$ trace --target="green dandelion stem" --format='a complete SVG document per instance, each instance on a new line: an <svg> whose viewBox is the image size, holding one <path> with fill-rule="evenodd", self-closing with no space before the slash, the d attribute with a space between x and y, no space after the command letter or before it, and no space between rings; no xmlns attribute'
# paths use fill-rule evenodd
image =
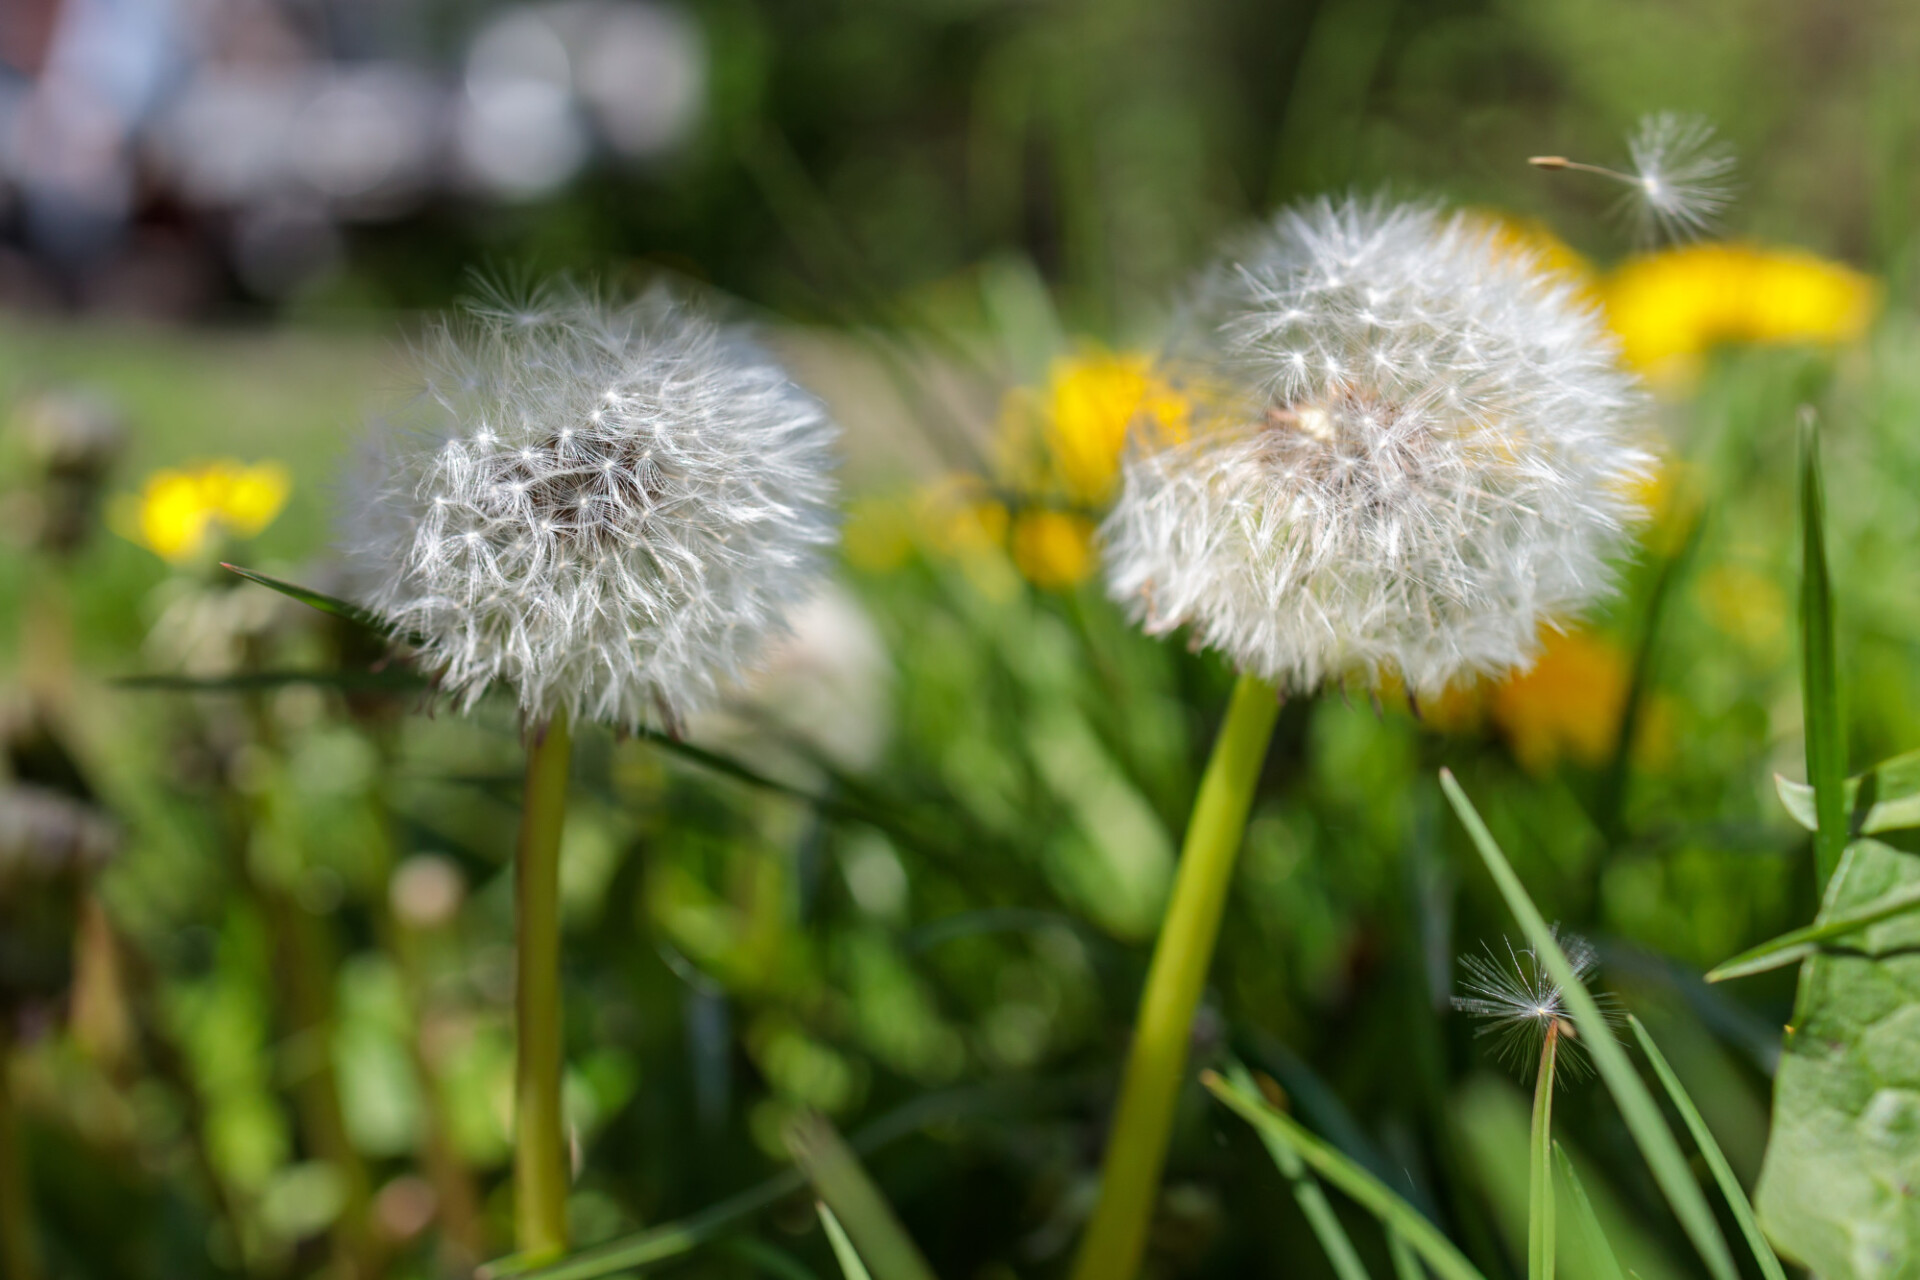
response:
<svg viewBox="0 0 1920 1280"><path fill-rule="evenodd" d="M567 1203L569 1176L562 1101L563 1060L560 973L559 851L563 826L571 744L565 712L557 712L544 727L530 730L525 790L516 856L515 879L517 941L515 1135L514 1171L516 1248L529 1261L551 1261L563 1255L568 1248Z"/></svg>
<svg viewBox="0 0 1920 1280"><path fill-rule="evenodd" d="M1552 1111L1557 1049L1561 1026L1557 1020L1548 1023L1542 1045L1533 1105L1530 1140L1529 1255L1528 1280L1553 1280L1555 1256L1555 1211L1553 1178Z"/></svg>
<svg viewBox="0 0 1920 1280"><path fill-rule="evenodd" d="M1167 1150L1180 1085L1185 1071L1192 1024L1209 968L1238 849L1279 708L1277 690L1256 676L1242 675L1236 686L1197 795L1170 902L1148 972L1102 1172L1099 1199L1075 1263L1074 1280L1130 1280L1138 1267Z"/></svg>

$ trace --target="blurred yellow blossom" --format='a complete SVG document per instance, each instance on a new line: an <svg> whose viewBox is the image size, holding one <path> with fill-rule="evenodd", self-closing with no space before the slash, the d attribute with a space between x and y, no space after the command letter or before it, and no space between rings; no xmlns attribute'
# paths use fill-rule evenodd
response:
<svg viewBox="0 0 1920 1280"><path fill-rule="evenodd" d="M1094 572L1095 558L1093 543L1095 525L1087 517L1064 511L1037 508L1019 513L1012 523L1011 548L1016 566L1029 582L1043 589L1070 588L1086 580Z"/></svg>
<svg viewBox="0 0 1920 1280"><path fill-rule="evenodd" d="M1879 288L1872 279L1846 266L1798 249L1722 243L1695 243L1631 259L1613 272L1603 286L1609 319L1620 336L1627 361L1656 384L1681 385L1695 374L1705 353L1718 343L1837 343L1859 338L1871 324L1879 303Z"/></svg>
<svg viewBox="0 0 1920 1280"><path fill-rule="evenodd" d="M113 521L116 531L175 564L188 563L202 555L224 534L246 539L264 530L282 510L291 490L291 475L283 464L272 460L249 464L232 459L221 459L177 469L164 468L149 474L139 495L126 495L114 505Z"/></svg>
<svg viewBox="0 0 1920 1280"><path fill-rule="evenodd" d="M1605 639L1584 631L1546 635L1542 652L1530 670L1515 673L1491 688L1489 714L1524 768L1537 773L1546 772L1564 759L1592 767L1603 763L1613 751L1631 680L1629 655ZM1644 704L1634 747L1636 754L1657 763L1667 752L1668 709L1660 699L1651 698Z"/></svg>

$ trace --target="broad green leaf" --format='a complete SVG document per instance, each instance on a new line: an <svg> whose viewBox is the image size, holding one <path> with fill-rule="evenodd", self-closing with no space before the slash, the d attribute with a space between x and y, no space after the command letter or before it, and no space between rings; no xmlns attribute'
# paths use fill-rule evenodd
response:
<svg viewBox="0 0 1920 1280"><path fill-rule="evenodd" d="M1555 1141L1553 1149L1561 1183L1566 1190L1568 1203L1572 1210L1573 1233L1580 1241L1581 1254L1600 1280L1624 1280L1620 1266L1576 1168L1560 1143Z"/></svg>
<svg viewBox="0 0 1920 1280"><path fill-rule="evenodd" d="M1788 1028L1775 1084L1772 1131L1755 1197L1759 1219L1780 1254L1825 1278L1913 1276L1920 1256L1920 1221L1907 1188L1920 1188L1920 916L1904 914L1864 927L1847 952L1823 952L1808 959L1801 969L1794 1025ZM1817 922L1826 923L1862 906L1920 887L1920 859L1864 838L1849 846L1830 884Z"/></svg>
<svg viewBox="0 0 1920 1280"><path fill-rule="evenodd" d="M846 1280L872 1280L858 1253L838 1219L824 1201L818 1201L815 1206L834 1253Z"/></svg>
<svg viewBox="0 0 1920 1280"><path fill-rule="evenodd" d="M1450 770L1441 770L1441 785L1533 948L1564 997L1582 1041L1667 1200L1716 1280L1735 1280L1737 1274L1728 1245L1657 1104L1613 1036L1610 1025L1589 992L1579 980L1548 925Z"/></svg>
<svg viewBox="0 0 1920 1280"><path fill-rule="evenodd" d="M1920 907L1920 884L1901 888L1865 904L1834 912L1830 918L1789 932L1740 954L1708 972L1706 981L1718 982L1766 972L1804 959L1818 953L1821 943L1855 933L1864 927L1908 913Z"/></svg>
<svg viewBox="0 0 1920 1280"><path fill-rule="evenodd" d="M831 1236L842 1223L859 1256L878 1280L933 1280L933 1272L856 1155L827 1119L817 1112L803 1112L788 1123L783 1137L798 1169L817 1194ZM847 1273L858 1280L866 1279L866 1270Z"/></svg>
<svg viewBox="0 0 1920 1280"><path fill-rule="evenodd" d="M1847 842L1846 820L1847 808L1843 793L1845 774L1845 730L1841 713L1831 587L1824 541L1825 512L1817 426L1810 410L1801 416L1800 496L1803 549L1803 571L1801 600L1802 690L1808 782L1814 790L1817 819L1814 837L1817 880L1823 887L1834 872Z"/></svg>
<svg viewBox="0 0 1920 1280"><path fill-rule="evenodd" d="M1265 1129L1256 1129L1261 1141L1292 1188L1296 1201L1340 1280L1368 1280L1368 1274L1351 1241L1327 1200L1323 1191L1298 1154L1286 1141ZM1254 1080L1242 1063L1234 1062L1229 1065L1229 1077L1236 1087L1247 1093L1257 1093Z"/></svg>
<svg viewBox="0 0 1920 1280"><path fill-rule="evenodd" d="M367 628L389 638L401 641L414 647L424 647L426 639L414 633L401 631L379 615L343 600L257 571L222 561L220 566L243 578L277 592L317 610Z"/></svg>
<svg viewBox="0 0 1920 1280"><path fill-rule="evenodd" d="M1422 1258L1440 1280L1484 1280L1483 1276L1431 1222L1365 1169L1313 1135L1255 1093L1241 1088L1210 1070L1200 1076L1204 1086L1263 1135L1271 1135L1297 1153L1307 1165L1377 1217L1388 1230L1397 1234Z"/></svg>
<svg viewBox="0 0 1920 1280"><path fill-rule="evenodd" d="M1720 1188L1763 1274L1770 1280L1786 1280L1780 1263L1761 1232L1745 1192L1699 1111L1653 1040L1637 1017L1629 1016L1629 1024L1673 1104L1681 1116Z"/></svg>
<svg viewBox="0 0 1920 1280"><path fill-rule="evenodd" d="M1846 782L1842 794L1852 833L1870 835L1920 827L1920 752L1910 752L1892 758ZM1816 830L1817 822L1813 787L1776 776L1776 789L1784 806L1797 823L1809 831Z"/></svg>

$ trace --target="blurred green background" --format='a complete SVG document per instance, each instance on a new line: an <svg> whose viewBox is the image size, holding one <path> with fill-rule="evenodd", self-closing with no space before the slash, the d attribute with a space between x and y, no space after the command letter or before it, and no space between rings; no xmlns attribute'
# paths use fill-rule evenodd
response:
<svg viewBox="0 0 1920 1280"><path fill-rule="evenodd" d="M1759 262L1667 256L1656 300L1683 330L1652 376L1665 479L1620 597L1526 682L1469 692L1422 718L1336 693L1288 705L1267 767L1201 1024L1199 1058L1232 1049L1280 1083L1300 1117L1434 1216L1491 1277L1524 1271L1525 1097L1447 1006L1459 954L1499 940L1508 922L1432 782L1445 763L1477 799L1545 912L1599 945L1605 981L1653 1028L1743 1178L1758 1170L1789 977L1707 988L1702 969L1813 914L1807 842L1773 800L1773 774L1803 776L1794 637L1794 419L1809 404L1825 423L1845 680L1855 766L1920 742L1920 518L1920 341L1911 289L1920 12L1900 3L1684 0L751 3L617 6L36 0L3 18L0 387L9 409L0 613L10 775L110 824L104 866L44 873L27 866L24 810L2 810L9 1080L47 1272L54 1277L453 1275L506 1250L511 922L507 870L520 748L510 703L458 717L391 683L366 639L217 570L222 555L325 589L330 488L361 422L406 389L405 334L482 272L514 280L565 270L627 288L664 270L724 290L846 424L847 562L763 681L693 728L695 748L583 733L565 851L569 1101L578 1135L577 1238L587 1244L695 1212L777 1172L781 1120L813 1105L853 1134L913 1103L870 1165L943 1277L1060 1275L1090 1202L1104 1119L1180 831L1229 680L1217 660L1135 634L1067 550L1038 554L1021 521L1059 500L1010 459L1065 420L1074 360L1151 348L1179 282L1224 234L1297 197L1352 188L1449 199L1570 244L1619 322L1628 243L1607 188L1524 165L1542 151L1613 164L1642 112L1704 112L1742 157L1726 235ZM1151 1239L1158 1276L1331 1275L1265 1153L1193 1089ZM1646 1280L1693 1275L1691 1256L1606 1099L1589 1082L1563 1096L1561 1128L1625 1260ZM809 1207L790 1195L677 1266L700 1276L833 1274ZM50 547L47 439L79 421L121 424L90 538ZM215 458L247 464L256 520L195 489L227 521L158 555L166 481ZM212 682L196 693L112 683L139 672ZM635 108L606 85L677 84ZM1377 1234L1348 1215L1382 1274ZM1762 317L1807 292L1806 316Z"/></svg>

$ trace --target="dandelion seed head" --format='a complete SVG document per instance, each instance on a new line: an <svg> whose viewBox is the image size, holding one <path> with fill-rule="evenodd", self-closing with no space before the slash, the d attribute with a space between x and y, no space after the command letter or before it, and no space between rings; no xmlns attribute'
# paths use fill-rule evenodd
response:
<svg viewBox="0 0 1920 1280"><path fill-rule="evenodd" d="M342 537L357 600L426 642L422 658L464 708L498 680L512 684L529 719L540 722L559 710L633 729L658 718L673 727L751 665L789 607L816 589L822 549L833 540L831 454L835 432L823 409L745 337L661 289L623 306L563 284L516 298L476 301L431 331L419 348L420 390L406 410L374 433L363 461L347 487Z"/></svg>
<svg viewBox="0 0 1920 1280"><path fill-rule="evenodd" d="M1461 994L1452 998L1452 1007L1482 1021L1475 1034L1492 1040L1495 1056L1516 1070L1527 1071L1539 1053L1549 1029L1558 1026L1562 1039L1557 1057L1559 1069L1577 1077L1587 1065L1566 1006L1564 991L1553 979L1533 946L1516 948L1510 940L1504 944L1504 956L1488 944L1484 954L1463 956ZM1582 938L1554 927L1553 936L1570 963L1576 978L1583 983L1597 970L1598 960L1593 947ZM1617 1020L1616 1005L1608 993L1597 993L1594 998L1608 1024Z"/></svg>
<svg viewBox="0 0 1920 1280"><path fill-rule="evenodd" d="M1102 530L1109 589L1152 634L1189 626L1196 641L1283 688L1306 692L1330 680L1399 681L1420 696L1435 696L1458 678L1527 664L1543 627L1576 613L1613 585L1608 565L1637 514L1632 488L1652 459L1628 440L1641 393L1619 366L1614 340L1575 288L1478 221L1424 207L1353 199L1293 209L1203 278L1164 360L1166 379L1192 400L1192 426L1183 439L1163 440L1142 423L1124 463L1122 494Z"/></svg>

